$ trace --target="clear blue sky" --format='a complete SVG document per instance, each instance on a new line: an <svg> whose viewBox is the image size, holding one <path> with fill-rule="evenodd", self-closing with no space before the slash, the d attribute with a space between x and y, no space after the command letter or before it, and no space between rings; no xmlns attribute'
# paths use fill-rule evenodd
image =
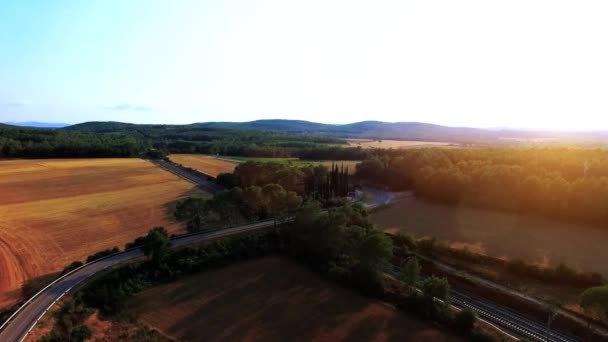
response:
<svg viewBox="0 0 608 342"><path fill-rule="evenodd" d="M156 1L151 0L59 1L13 0L0 4L0 121L78 122L96 120L113 120L144 123L186 123L208 121L242 121L266 118L289 118L334 123L345 123L364 120L415 121L478 127L523 127L571 129L608 129L608 1L532 0L492 1L483 0L359 1L292 1L288 0Z"/></svg>

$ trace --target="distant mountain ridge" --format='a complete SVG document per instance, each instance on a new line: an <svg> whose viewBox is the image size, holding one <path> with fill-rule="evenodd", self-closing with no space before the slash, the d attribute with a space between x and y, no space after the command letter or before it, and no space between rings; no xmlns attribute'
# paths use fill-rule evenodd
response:
<svg viewBox="0 0 608 342"><path fill-rule="evenodd" d="M538 141L561 140L567 141L574 140L608 140L608 134L604 132L555 132L545 131L488 129L461 127L453 127L417 122L398 122L364 121L347 124L328 124L299 120L271 119L266 119L246 122L206 122L183 125L139 124L116 122L87 122L63 128L67 130L102 133L122 132L129 133L138 133L141 129L150 128L169 130L180 128L210 130L236 129L241 130L263 130L293 133L316 134L322 134L345 138L356 138L431 141L465 143L517 141Z"/></svg>
<svg viewBox="0 0 608 342"><path fill-rule="evenodd" d="M28 121L30 122L6 122L7 126L8 125L23 127L27 127L44 128L62 128L70 126L72 124L62 123L48 123L32 121Z"/></svg>

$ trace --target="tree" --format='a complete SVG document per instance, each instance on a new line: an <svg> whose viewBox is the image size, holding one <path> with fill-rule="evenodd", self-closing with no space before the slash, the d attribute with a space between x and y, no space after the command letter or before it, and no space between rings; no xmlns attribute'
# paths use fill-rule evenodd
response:
<svg viewBox="0 0 608 342"><path fill-rule="evenodd" d="M92 337L92 331L85 325L81 325L74 328L71 333L71 339L69 339L73 342L82 342Z"/></svg>
<svg viewBox="0 0 608 342"><path fill-rule="evenodd" d="M281 185L271 183L266 185L262 189L262 196L266 205L268 212L272 215L276 222L277 215L282 212L286 209L286 204L284 201L286 194L285 190Z"/></svg>
<svg viewBox="0 0 608 342"><path fill-rule="evenodd" d="M422 290L425 297L430 298L436 298L442 300L447 300L449 289L449 284L447 278L441 278L433 276L425 279L422 284Z"/></svg>
<svg viewBox="0 0 608 342"><path fill-rule="evenodd" d="M582 293L580 303L586 313L590 315L598 318L602 320L608 319L608 285L602 286L589 288Z"/></svg>
<svg viewBox="0 0 608 342"><path fill-rule="evenodd" d="M356 254L359 260L359 264L365 268L376 272L385 269L393 255L392 252L393 247L391 239L387 235L380 231L372 230L368 232L358 244Z"/></svg>
<svg viewBox="0 0 608 342"><path fill-rule="evenodd" d="M397 248L398 247L405 250L406 251L412 251L416 249L416 240L411 234L400 231L392 237Z"/></svg>
<svg viewBox="0 0 608 342"><path fill-rule="evenodd" d="M401 280L408 285L413 286L417 286L420 276L420 272L421 268L417 258L415 257L409 257L403 266L400 276Z"/></svg>
<svg viewBox="0 0 608 342"><path fill-rule="evenodd" d="M167 231L162 227L157 227L151 230L150 230L145 239L144 243L141 247L144 253L156 266L160 266L167 255L169 251L170 240Z"/></svg>

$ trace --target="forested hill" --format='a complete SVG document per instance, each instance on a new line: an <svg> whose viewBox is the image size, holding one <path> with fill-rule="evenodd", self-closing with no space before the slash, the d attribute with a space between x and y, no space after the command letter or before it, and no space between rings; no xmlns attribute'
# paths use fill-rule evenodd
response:
<svg viewBox="0 0 608 342"><path fill-rule="evenodd" d="M510 145L531 142L555 142L581 144L579 143L591 144L608 142L608 132L560 132L521 130L496 130L460 127L451 127L425 123L413 122L397 122L365 121L342 125L317 123L308 121L271 119L246 122L207 122L184 125L165 125L135 124L116 122L90 122L74 125L63 129L73 131L99 133L128 133L136 135L148 135L152 133L156 135L171 134L175 132L218 132L252 130L277 132L281 133L331 136L337 138L358 138L435 141L483 145Z"/></svg>
<svg viewBox="0 0 608 342"><path fill-rule="evenodd" d="M328 135L341 138L360 138L410 140L425 140L467 143L477 143L481 142L490 143L499 138L497 132L487 130L471 128L456 128L424 123L408 122L391 123L376 121L366 121L341 125L317 123L299 120L257 120L248 122L213 122L197 123L186 125L164 125L134 124L115 122L89 122L75 125L65 128L67 130L84 132L105 133L117 132L126 133L140 133L154 131L158 133L189 130L196 131L249 130L256 130L303 134Z"/></svg>

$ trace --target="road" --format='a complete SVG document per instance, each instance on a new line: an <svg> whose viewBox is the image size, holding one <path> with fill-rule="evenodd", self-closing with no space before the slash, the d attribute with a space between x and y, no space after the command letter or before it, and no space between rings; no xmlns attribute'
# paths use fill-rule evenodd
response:
<svg viewBox="0 0 608 342"><path fill-rule="evenodd" d="M29 332L37 322L52 305L71 289L97 273L106 269L124 262L138 258L143 256L143 252L138 248L109 256L85 265L60 278L44 289L36 295L9 318L0 328L0 341L23 341ZM181 247L194 243L221 238L245 232L267 228L274 227L274 221L267 221L208 233L203 233L187 235L173 239L171 243L173 248Z"/></svg>
<svg viewBox="0 0 608 342"><path fill-rule="evenodd" d="M149 160L153 163L163 169L176 175L200 186L204 190L210 193L216 193L224 189L223 187L217 184L212 182L204 175L200 173L196 173L172 163L160 159L158 160Z"/></svg>

